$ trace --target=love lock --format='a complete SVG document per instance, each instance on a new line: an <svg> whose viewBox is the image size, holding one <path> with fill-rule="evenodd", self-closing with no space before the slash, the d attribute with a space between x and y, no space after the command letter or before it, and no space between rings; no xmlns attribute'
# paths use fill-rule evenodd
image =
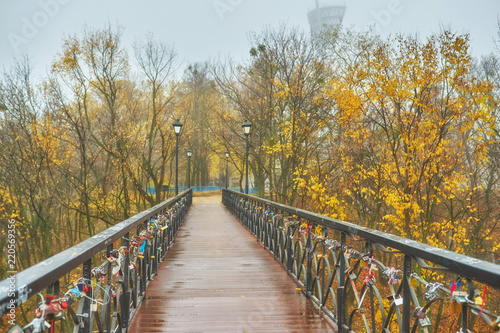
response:
<svg viewBox="0 0 500 333"><path fill-rule="evenodd" d="M384 275L388 280L389 284L394 285L399 283L402 278L402 271L400 270L395 269L394 267L389 267L391 268L387 268L383 273Z"/></svg>
<svg viewBox="0 0 500 333"><path fill-rule="evenodd" d="M424 299L428 302L430 302L436 300L438 297L439 296L435 293L431 293L427 291L427 292L424 293Z"/></svg>
<svg viewBox="0 0 500 333"><path fill-rule="evenodd" d="M123 274L117 274L115 280L116 283L123 283L124 279L124 278Z"/></svg>
<svg viewBox="0 0 500 333"><path fill-rule="evenodd" d="M85 325L84 319L89 317L89 314L87 313L79 314L77 313L76 315L79 321L79 327L84 329Z"/></svg>
<svg viewBox="0 0 500 333"><path fill-rule="evenodd" d="M374 272L371 269L365 268L364 273L364 277L363 282L365 285L372 286L376 281Z"/></svg>
<svg viewBox="0 0 500 333"><path fill-rule="evenodd" d="M452 294L452 296L455 300L457 303L462 304L467 302L467 292L461 291L454 291Z"/></svg>
<svg viewBox="0 0 500 333"><path fill-rule="evenodd" d="M500 331L500 315L496 320L491 323L490 322L490 327L493 331L497 332Z"/></svg>
<svg viewBox="0 0 500 333"><path fill-rule="evenodd" d="M103 277L107 275L102 267L96 267L92 269L91 273L93 278L97 279L95 280L99 280Z"/></svg>
<svg viewBox="0 0 500 333"><path fill-rule="evenodd" d="M7 333L23 333L23 329L20 326L16 325L10 329L9 330Z"/></svg>
<svg viewBox="0 0 500 333"><path fill-rule="evenodd" d="M47 329L51 328L51 325L43 318L34 318L30 323L23 328L23 332L38 333L42 333L47 331Z"/></svg>
<svg viewBox="0 0 500 333"><path fill-rule="evenodd" d="M114 257L116 260L119 256L119 251L117 249L113 249L110 253L110 257Z"/></svg>
<svg viewBox="0 0 500 333"><path fill-rule="evenodd" d="M417 307L414 311L413 316L417 318L421 327L425 327L432 326L432 324L430 320L427 316L426 311L422 310L424 309L420 307Z"/></svg>
<svg viewBox="0 0 500 333"><path fill-rule="evenodd" d="M431 283L427 284L427 289L425 293L424 294L424 299L429 302L432 301L436 300L439 297L438 290L439 287L444 286L440 283Z"/></svg>
<svg viewBox="0 0 500 333"><path fill-rule="evenodd" d="M61 304L57 302L54 302L52 298L49 303L42 303L39 307L35 312L35 316L38 318L41 318L45 316L50 316L56 321L65 319L64 312L62 311Z"/></svg>
<svg viewBox="0 0 500 333"><path fill-rule="evenodd" d="M80 293L87 293L89 290L87 283L85 283L85 279L81 278L79 278L76 285L76 289L77 287Z"/></svg>
<svg viewBox="0 0 500 333"><path fill-rule="evenodd" d="M422 319L426 318L426 313L423 309L422 307L416 307L413 313L413 317L420 318L418 319Z"/></svg>
<svg viewBox="0 0 500 333"><path fill-rule="evenodd" d="M422 327L427 327L432 326L432 324L429 318L427 317L423 319L419 319L419 323L421 326Z"/></svg>

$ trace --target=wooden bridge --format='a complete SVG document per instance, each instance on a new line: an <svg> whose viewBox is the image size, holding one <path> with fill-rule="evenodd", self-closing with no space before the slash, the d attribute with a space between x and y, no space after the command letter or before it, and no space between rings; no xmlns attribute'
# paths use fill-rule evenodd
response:
<svg viewBox="0 0 500 333"><path fill-rule="evenodd" d="M336 325L320 311L311 300L307 299L297 284L263 247L249 231L236 220L234 216L222 206L220 196L206 198L194 198L192 207L176 238L176 242L165 258L157 275L147 289L145 298L131 324L129 332L336 332Z"/></svg>
<svg viewBox="0 0 500 333"><path fill-rule="evenodd" d="M9 319L20 313L15 309L32 299L42 297L31 323L7 327L9 333L54 331L79 333L142 332L411 332L429 333L438 330L490 332L500 331L499 301L500 265L483 261L375 230L233 191L224 190L222 197L193 198L191 189L156 206L146 210L54 256L0 282L0 313ZM79 271L82 277L63 290L58 282ZM439 270L439 281L426 281L419 272Z"/></svg>

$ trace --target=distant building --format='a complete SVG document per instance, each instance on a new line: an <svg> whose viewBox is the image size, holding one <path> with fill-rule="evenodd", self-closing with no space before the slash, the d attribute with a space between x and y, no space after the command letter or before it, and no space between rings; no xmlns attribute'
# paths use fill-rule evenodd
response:
<svg viewBox="0 0 500 333"><path fill-rule="evenodd" d="M341 25L346 9L346 4L342 2L320 4L319 0L315 1L316 6L308 12L308 18L310 26L311 34L316 35L317 34L326 27L337 27Z"/></svg>

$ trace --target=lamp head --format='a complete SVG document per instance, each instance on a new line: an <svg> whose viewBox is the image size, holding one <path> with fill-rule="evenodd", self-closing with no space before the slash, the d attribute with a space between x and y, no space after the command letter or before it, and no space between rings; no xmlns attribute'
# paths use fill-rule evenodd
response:
<svg viewBox="0 0 500 333"><path fill-rule="evenodd" d="M173 124L175 134L178 136L180 134L181 130L181 129L183 125L179 120L178 118Z"/></svg>
<svg viewBox="0 0 500 333"><path fill-rule="evenodd" d="M252 125L252 124L246 120L245 121L242 125L243 130L245 135L249 135L250 133L250 132Z"/></svg>

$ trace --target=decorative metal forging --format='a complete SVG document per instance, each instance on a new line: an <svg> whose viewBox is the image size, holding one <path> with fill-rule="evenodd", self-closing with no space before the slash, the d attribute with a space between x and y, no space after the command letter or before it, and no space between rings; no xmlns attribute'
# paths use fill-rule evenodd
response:
<svg viewBox="0 0 500 333"><path fill-rule="evenodd" d="M36 333L48 331L60 321L67 320L73 325L73 332L125 332L133 316L144 298L147 286L157 273L160 264L165 255L175 241L175 237L192 203L192 190L187 190L181 194L112 227L92 238L93 242L87 240L16 275L17 281L28 288L28 295L17 292L14 298L4 295L3 280L0 284L0 308L2 316L6 312L7 304L13 301L18 307L32 296L41 298L33 320L24 327L13 327L11 331ZM82 263L82 275L66 286L63 292L59 286L61 279ZM40 267L44 267L44 274L40 277ZM69 260L77 254L80 256L77 260ZM93 268L92 262L102 262ZM47 286L45 295L39 292Z"/></svg>
<svg viewBox="0 0 500 333"><path fill-rule="evenodd" d="M436 323L450 331L451 326L453 332L475 332L500 331L499 301L500 275L500 266L389 234L341 221L230 190L223 190L223 203L256 237L297 282L307 297L311 298L325 313L337 323L340 332L434 332Z"/></svg>

